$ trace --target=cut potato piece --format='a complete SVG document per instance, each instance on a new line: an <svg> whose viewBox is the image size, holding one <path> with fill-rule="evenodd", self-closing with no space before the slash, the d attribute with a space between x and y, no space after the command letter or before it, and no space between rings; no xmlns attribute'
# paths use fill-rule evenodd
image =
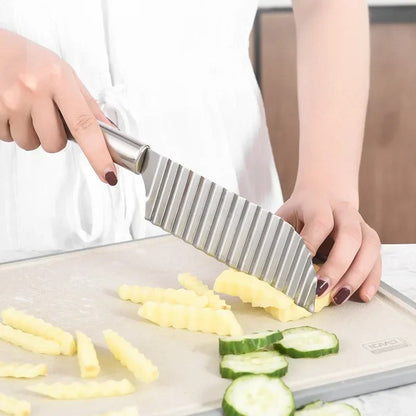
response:
<svg viewBox="0 0 416 416"><path fill-rule="evenodd" d="M107 345L117 360L118 360L133 373L135 377L146 383L154 382L158 378L159 374L158 368L132 345L126 340L114 331L110 330L105 330L103 332Z"/></svg>
<svg viewBox="0 0 416 416"><path fill-rule="evenodd" d="M203 295L207 296L208 300L207 306L216 309L230 309L230 306L222 299L212 290L200 280L195 276L189 273L183 273L178 275L178 280L181 285L186 289L194 291L198 295L202 296Z"/></svg>
<svg viewBox="0 0 416 416"><path fill-rule="evenodd" d="M47 374L47 370L46 365L42 364L17 363L11 362L0 362L0 377L21 378L35 378L39 376L43 376Z"/></svg>
<svg viewBox="0 0 416 416"><path fill-rule="evenodd" d="M73 355L76 350L75 342L73 336L69 333L58 327L56 327L48 323L41 319L37 318L22 311L12 308L8 308L2 311L2 319L5 324L30 334L44 338L58 343L61 347L61 353L65 355Z"/></svg>
<svg viewBox="0 0 416 416"><path fill-rule="evenodd" d="M295 304L290 307L285 309L271 308L273 307L266 308L266 311L274 318L282 322L295 321L312 315L309 311ZM329 292L326 296L318 297L315 300L315 313L319 312L325 307L331 304L331 298Z"/></svg>
<svg viewBox="0 0 416 416"><path fill-rule="evenodd" d="M319 312L326 307L330 305L332 301L330 292L325 295L320 297L317 297L315 300L315 313L317 313Z"/></svg>
<svg viewBox="0 0 416 416"><path fill-rule="evenodd" d="M127 407L117 411L111 411L103 414L97 415L95 416L139 416L139 413L136 407L132 406L131 407Z"/></svg>
<svg viewBox="0 0 416 416"><path fill-rule="evenodd" d="M290 307L291 308L281 309L270 307L264 309L274 318L282 322L286 322L298 320L313 315L309 311L295 304Z"/></svg>
<svg viewBox="0 0 416 416"><path fill-rule="evenodd" d="M90 381L85 382L63 383L55 383L51 384L43 383L39 383L28 388L28 390L54 399L63 400L70 400L105 397L120 396L130 394L134 392L136 388L126 379L118 381L110 380L102 382Z"/></svg>
<svg viewBox="0 0 416 416"><path fill-rule="evenodd" d="M159 288L131 285L133 286L125 285L121 285L118 291L120 298L124 300L129 300L135 303L143 303L148 301L172 303L174 304L191 305L202 307L207 306L208 302L207 296L200 296L193 291L185 289Z"/></svg>
<svg viewBox="0 0 416 416"><path fill-rule="evenodd" d="M186 329L194 331L199 331L207 333L214 333L220 335L243 335L242 329L231 310L205 308L201 308L193 306L176 305L167 303L145 302L139 310L139 315L163 327L172 327L180 329Z"/></svg>
<svg viewBox="0 0 416 416"><path fill-rule="evenodd" d="M20 400L0 393L0 411L5 413L9 415L18 416L29 416L31 412L31 406L29 402Z"/></svg>
<svg viewBox="0 0 416 416"><path fill-rule="evenodd" d="M274 288L267 283L251 275L231 269L229 269L221 273L216 280L214 286L214 290L219 293L223 293L228 295L237 296L245 303L250 303L256 307L273 307L281 309L289 308L294 303L292 299L280 291Z"/></svg>
<svg viewBox="0 0 416 416"><path fill-rule="evenodd" d="M61 347L57 342L45 339L41 337L33 335L0 323L0 339L20 347L29 351L42 354L57 355L61 354Z"/></svg>
<svg viewBox="0 0 416 416"><path fill-rule="evenodd" d="M100 367L95 349L91 339L86 335L79 331L76 332L77 346L77 353L78 361L82 378L92 378L97 377L100 371Z"/></svg>

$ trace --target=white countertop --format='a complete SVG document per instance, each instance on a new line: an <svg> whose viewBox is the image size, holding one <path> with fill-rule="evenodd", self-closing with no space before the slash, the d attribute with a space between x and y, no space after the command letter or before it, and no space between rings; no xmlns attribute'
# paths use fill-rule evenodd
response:
<svg viewBox="0 0 416 416"><path fill-rule="evenodd" d="M364 395L344 400L341 402L346 402L358 408L363 416L378 416L382 415L395 416L410 416L415 414L416 394L416 384L401 387ZM383 265L383 281L390 285L414 301L416 301L416 244L412 245L384 245L382 249ZM0 251L0 263L19 259L47 254L48 253L30 252L4 252Z"/></svg>
<svg viewBox="0 0 416 416"><path fill-rule="evenodd" d="M384 245L382 250L383 266L383 273L382 280L414 301L416 301L416 244L407 244L405 245ZM365 395L360 396L346 401L360 410L362 416L378 416L382 415L395 416L410 416L415 414L416 394L416 384L410 385Z"/></svg>
<svg viewBox="0 0 416 416"><path fill-rule="evenodd" d="M393 6L412 5L416 5L416 0L368 0L368 6ZM259 0L259 8L284 8L291 7L291 0Z"/></svg>

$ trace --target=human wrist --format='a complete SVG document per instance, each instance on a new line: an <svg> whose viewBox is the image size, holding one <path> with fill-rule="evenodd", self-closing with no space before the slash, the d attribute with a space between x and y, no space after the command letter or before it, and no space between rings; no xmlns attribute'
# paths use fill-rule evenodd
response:
<svg viewBox="0 0 416 416"><path fill-rule="evenodd" d="M325 174L316 171L309 174L298 174L292 194L299 194L312 193L315 195L319 195L323 198L330 200L333 203L342 202L347 203L357 209L359 206L359 198L358 183L353 183L350 178L345 177L340 177L336 175Z"/></svg>
<svg viewBox="0 0 416 416"><path fill-rule="evenodd" d="M348 202L358 209L359 199L359 167L360 163L361 147L357 142L353 147L349 141L349 146L342 142L335 146L331 143L322 143L318 140L312 140L308 137L300 141L300 145L298 169L294 191L307 190L325 195L332 200ZM319 146L315 145L319 142Z"/></svg>

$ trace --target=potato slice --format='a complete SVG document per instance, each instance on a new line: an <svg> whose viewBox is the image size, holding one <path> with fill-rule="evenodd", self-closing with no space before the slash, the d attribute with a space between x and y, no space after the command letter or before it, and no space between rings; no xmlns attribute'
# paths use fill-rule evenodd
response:
<svg viewBox="0 0 416 416"><path fill-rule="evenodd" d="M201 308L193 306L175 305L166 303L146 302L139 310L139 315L163 327L171 327L179 329L187 329L193 331L199 331L207 333L214 333L220 335L242 335L242 329L231 310L205 308Z"/></svg>

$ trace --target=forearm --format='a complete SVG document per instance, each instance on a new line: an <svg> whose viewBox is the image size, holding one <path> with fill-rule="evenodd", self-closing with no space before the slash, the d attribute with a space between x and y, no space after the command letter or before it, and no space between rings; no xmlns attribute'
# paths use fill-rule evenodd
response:
<svg viewBox="0 0 416 416"><path fill-rule="evenodd" d="M299 159L298 174L295 189L312 185L358 206L358 178L369 86L369 35L368 12L365 0L293 0L297 35L299 124L300 128Z"/></svg>

